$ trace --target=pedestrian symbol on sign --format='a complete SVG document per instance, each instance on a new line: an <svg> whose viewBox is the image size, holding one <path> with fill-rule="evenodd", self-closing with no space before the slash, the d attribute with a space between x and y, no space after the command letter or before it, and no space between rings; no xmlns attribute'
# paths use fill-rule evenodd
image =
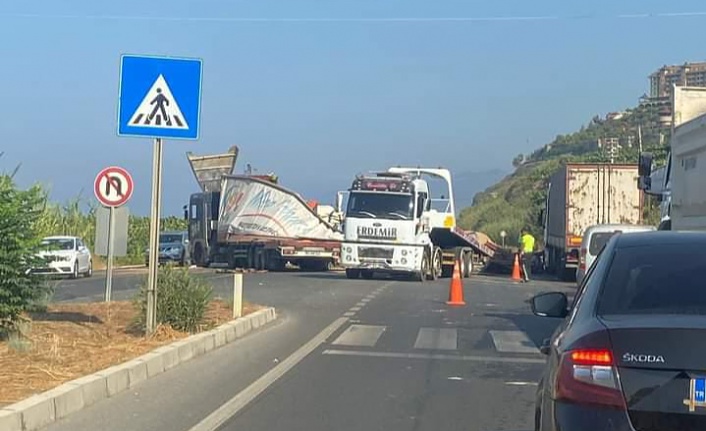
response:
<svg viewBox="0 0 706 431"><path fill-rule="evenodd" d="M189 129L187 122L163 75L160 74L132 116L129 122L130 126L150 127L168 129Z"/></svg>
<svg viewBox="0 0 706 431"><path fill-rule="evenodd" d="M153 120L154 116L157 114L158 110L161 111L162 117L166 119L166 124L171 126L171 120L168 114L166 113L165 104L168 106L169 105L169 101L162 93L161 87L156 89L158 94L150 103L155 105L154 109L148 118L148 122Z"/></svg>

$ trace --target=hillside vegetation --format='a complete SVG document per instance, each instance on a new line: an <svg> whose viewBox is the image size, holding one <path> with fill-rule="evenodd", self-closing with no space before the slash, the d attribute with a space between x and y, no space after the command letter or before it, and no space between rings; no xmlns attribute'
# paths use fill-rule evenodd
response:
<svg viewBox="0 0 706 431"><path fill-rule="evenodd" d="M513 161L516 171L474 197L473 205L460 212L459 223L465 229L481 231L487 234L496 242L501 243L500 231L507 232L507 245L515 245L521 228L527 224L539 240L542 236L542 230L538 218L546 198L547 181L550 175L565 162L610 162L611 156L605 147L598 147L599 139L618 138L621 148L613 153L613 162L618 163L636 163L638 159L640 138L643 150L655 153L655 164L664 163L667 153L668 131L658 126L658 111L654 106L642 105L624 112L622 117L611 119L602 119L597 116L578 131L567 135L559 135L550 143L528 155L518 155ZM658 212L654 199L647 199L645 207L645 220L649 223L657 224Z"/></svg>

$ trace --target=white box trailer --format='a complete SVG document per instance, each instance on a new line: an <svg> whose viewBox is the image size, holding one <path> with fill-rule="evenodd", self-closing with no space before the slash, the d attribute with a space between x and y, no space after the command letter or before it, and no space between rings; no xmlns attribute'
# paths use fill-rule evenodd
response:
<svg viewBox="0 0 706 431"><path fill-rule="evenodd" d="M671 177L671 230L706 230L706 115L702 115L683 124L675 129L671 142L671 158L672 162Z"/></svg>
<svg viewBox="0 0 706 431"><path fill-rule="evenodd" d="M545 260L548 270L567 280L573 278L578 267L583 233L590 225L611 223L628 224L640 224L642 220L643 195L636 187L638 175L638 168L636 164L578 163L564 165L550 177L547 193L546 206L542 214L544 228Z"/></svg>
<svg viewBox="0 0 706 431"><path fill-rule="evenodd" d="M670 153L666 166L652 170L652 154L643 154L640 158L640 188L649 194L658 196L662 199L661 210L662 215L659 229L664 230L706 230L706 156L706 88L698 87L675 87L673 89L672 135L670 142Z"/></svg>

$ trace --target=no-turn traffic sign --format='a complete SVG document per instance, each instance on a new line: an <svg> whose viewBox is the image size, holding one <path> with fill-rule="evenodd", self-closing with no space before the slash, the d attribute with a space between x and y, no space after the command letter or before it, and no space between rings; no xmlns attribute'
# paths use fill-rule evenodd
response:
<svg viewBox="0 0 706 431"><path fill-rule="evenodd" d="M119 207L126 203L132 195L134 186L133 180L130 174L123 168L113 166L104 169L98 174L94 182L94 190L96 197L101 204L107 207Z"/></svg>

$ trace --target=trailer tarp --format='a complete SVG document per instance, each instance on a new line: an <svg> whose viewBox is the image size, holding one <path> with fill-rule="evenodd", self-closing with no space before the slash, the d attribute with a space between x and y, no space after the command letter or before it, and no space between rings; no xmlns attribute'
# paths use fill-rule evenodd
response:
<svg viewBox="0 0 706 431"><path fill-rule="evenodd" d="M343 235L319 217L298 194L278 185L250 176L227 176L223 178L218 231L219 237L234 235L250 235L289 238L343 241Z"/></svg>

